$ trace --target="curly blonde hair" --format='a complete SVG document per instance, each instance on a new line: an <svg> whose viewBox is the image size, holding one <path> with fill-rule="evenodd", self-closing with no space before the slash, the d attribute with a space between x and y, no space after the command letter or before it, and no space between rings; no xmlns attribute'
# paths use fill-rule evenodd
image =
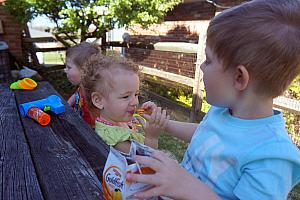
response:
<svg viewBox="0 0 300 200"><path fill-rule="evenodd" d="M109 95L109 91L113 88L112 78L114 74L119 70L123 70L135 73L140 77L140 70L138 65L131 61L125 58L115 54L108 55L104 55L100 53L91 56L85 63L83 68L83 72L81 78L81 85L84 90L86 97L88 107L91 112L97 111L97 108L93 105L91 96L93 92L99 92L103 96Z"/></svg>
<svg viewBox="0 0 300 200"><path fill-rule="evenodd" d="M66 58L72 60L76 66L81 71L85 62L91 55L96 54L101 52L101 51L97 46L96 44L85 42L81 42L83 43L78 44L67 49L66 54Z"/></svg>

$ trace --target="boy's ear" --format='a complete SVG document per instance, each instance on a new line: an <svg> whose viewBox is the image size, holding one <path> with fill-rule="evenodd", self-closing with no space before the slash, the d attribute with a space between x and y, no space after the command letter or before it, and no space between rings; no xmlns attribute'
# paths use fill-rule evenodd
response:
<svg viewBox="0 0 300 200"><path fill-rule="evenodd" d="M91 95L91 99L94 106L101 110L102 108L103 110L103 103L102 99L103 99L102 95L98 92L93 92Z"/></svg>
<svg viewBox="0 0 300 200"><path fill-rule="evenodd" d="M247 69L244 65L238 65L236 69L235 70L234 84L236 89L238 89L240 91L245 90L247 87L249 83L249 73Z"/></svg>

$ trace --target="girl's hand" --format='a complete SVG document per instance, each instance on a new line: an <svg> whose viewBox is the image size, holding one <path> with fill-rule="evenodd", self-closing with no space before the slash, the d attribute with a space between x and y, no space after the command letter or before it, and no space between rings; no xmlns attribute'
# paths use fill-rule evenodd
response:
<svg viewBox="0 0 300 200"><path fill-rule="evenodd" d="M135 159L138 163L151 168L156 172L153 174L135 174L131 173L127 175L126 179L129 181L134 181L149 184L154 186L147 190L136 193L135 197L142 199L148 198L156 196L165 196L176 199L194 199L200 191L200 197L214 197L214 194L203 184L197 179L190 174L183 168L174 160L170 158L164 153L158 150L154 150L150 157L144 156L136 156ZM205 199L211 199L209 198L202 198ZM213 196L209 195L213 194Z"/></svg>
<svg viewBox="0 0 300 200"><path fill-rule="evenodd" d="M141 107L139 108L141 109L136 109L139 111L140 110L139 114L143 115L145 114L152 115L150 114L154 111L153 110L157 108L157 106L154 102L150 101L146 101L148 102L143 103Z"/></svg>
<svg viewBox="0 0 300 200"><path fill-rule="evenodd" d="M153 102L147 102L143 104L141 108L145 109L148 112L140 115L146 119L146 123L144 120L138 118L139 121L141 125L142 125L145 132L145 137L149 139L157 139L162 131L164 131L166 126L168 122L170 117L166 114L166 110L162 110L161 107L157 107ZM150 112L152 113L150 114L146 114Z"/></svg>

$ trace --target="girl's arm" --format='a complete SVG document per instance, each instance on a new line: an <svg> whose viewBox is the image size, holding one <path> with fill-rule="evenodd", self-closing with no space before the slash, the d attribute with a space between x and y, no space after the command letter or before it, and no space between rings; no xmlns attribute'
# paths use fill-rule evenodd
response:
<svg viewBox="0 0 300 200"><path fill-rule="evenodd" d="M67 103L72 107L74 107L76 98L75 92L68 100Z"/></svg>
<svg viewBox="0 0 300 200"><path fill-rule="evenodd" d="M192 137L198 126L198 124L196 123L181 122L172 120L169 120L167 124L165 129L167 133L168 134L178 138L186 142L190 142Z"/></svg>

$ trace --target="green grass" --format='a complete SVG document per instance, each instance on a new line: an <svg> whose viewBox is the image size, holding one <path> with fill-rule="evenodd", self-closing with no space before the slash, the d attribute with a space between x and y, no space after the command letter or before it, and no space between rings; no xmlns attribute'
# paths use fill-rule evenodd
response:
<svg viewBox="0 0 300 200"><path fill-rule="evenodd" d="M65 52L46 52L44 53L43 54L43 58L44 64L64 64L65 60Z"/></svg>
<svg viewBox="0 0 300 200"><path fill-rule="evenodd" d="M289 200L300 200L300 183L297 185L296 185L290 193L288 199Z"/></svg>
<svg viewBox="0 0 300 200"><path fill-rule="evenodd" d="M185 152L188 145L188 144L174 137L167 135L164 134L160 136L159 141L159 149L164 151L168 153L170 153L171 157L175 159L179 162L181 162Z"/></svg>

